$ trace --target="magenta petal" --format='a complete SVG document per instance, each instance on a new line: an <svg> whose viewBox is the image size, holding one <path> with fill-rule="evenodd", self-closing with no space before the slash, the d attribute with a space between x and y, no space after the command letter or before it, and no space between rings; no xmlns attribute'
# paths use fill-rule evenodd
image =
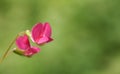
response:
<svg viewBox="0 0 120 74"><path fill-rule="evenodd" d="M30 48L30 43L28 39L28 36L26 35L22 36L19 36L16 40L16 44L18 47L19 48L25 50L29 48Z"/></svg>
<svg viewBox="0 0 120 74"><path fill-rule="evenodd" d="M45 23L43 29L43 35L47 36L48 37L52 36L51 35L51 25L50 27L49 23Z"/></svg>
<svg viewBox="0 0 120 74"><path fill-rule="evenodd" d="M33 47L29 48L27 51L26 50L24 55L29 57L39 52L40 50L40 49L36 47Z"/></svg>
<svg viewBox="0 0 120 74"><path fill-rule="evenodd" d="M38 42L38 44L42 44L45 43L49 40L48 37L44 36L45 37L41 37Z"/></svg>
<svg viewBox="0 0 120 74"><path fill-rule="evenodd" d="M32 33L31 31L32 35L32 41L38 44L43 44L49 42L53 40L51 37L51 30L52 32L51 27L49 23L45 23L44 25L41 23L36 24L32 29Z"/></svg>
<svg viewBox="0 0 120 74"><path fill-rule="evenodd" d="M38 42L38 44L42 44L50 42L54 39L50 38L49 38L46 36L42 37L41 37Z"/></svg>
<svg viewBox="0 0 120 74"><path fill-rule="evenodd" d="M42 23L37 23L32 29L32 38L34 42L38 42L37 41L40 37L41 33L42 35L42 30L43 26Z"/></svg>

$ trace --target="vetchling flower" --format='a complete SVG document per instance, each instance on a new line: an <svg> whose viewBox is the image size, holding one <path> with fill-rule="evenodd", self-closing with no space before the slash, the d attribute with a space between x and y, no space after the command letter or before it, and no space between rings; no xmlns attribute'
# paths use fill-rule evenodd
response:
<svg viewBox="0 0 120 74"><path fill-rule="evenodd" d="M34 47L30 45L29 39L27 35L25 34L22 36L18 36L16 40L16 42L17 48L13 51L21 55L23 55L29 57L30 57L35 54L39 52L41 50L37 47Z"/></svg>
<svg viewBox="0 0 120 74"><path fill-rule="evenodd" d="M34 26L33 27L31 33L31 37L33 42L39 45L46 43L47 43L53 40L51 37L51 28L49 23L41 24L43 23L38 23Z"/></svg>
<svg viewBox="0 0 120 74"><path fill-rule="evenodd" d="M6 50L2 57L0 58L0 62L1 62L5 59L8 54L14 43L16 43L17 48L14 48L13 52L14 52L18 54L23 56L30 57L39 52L40 50L40 48L36 47L30 45L29 38L30 37L34 43L39 44L37 45L41 45L52 41L53 39L51 37L51 33L52 31L49 23L43 23L45 24L39 23L38 23L34 26L33 27L31 32L28 30L27 29L25 33L24 31L22 35L18 35L20 34L19 32L18 34L16 37L9 46Z"/></svg>

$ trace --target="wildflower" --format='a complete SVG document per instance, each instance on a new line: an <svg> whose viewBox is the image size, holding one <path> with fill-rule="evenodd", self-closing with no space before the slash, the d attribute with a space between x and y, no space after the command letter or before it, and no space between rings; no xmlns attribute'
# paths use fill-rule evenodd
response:
<svg viewBox="0 0 120 74"><path fill-rule="evenodd" d="M30 45L29 39L27 35L25 34L22 36L18 36L16 40L16 42L17 48L13 51L21 55L23 55L29 57L30 57L35 54L39 52L41 50L37 47L34 47Z"/></svg>
<svg viewBox="0 0 120 74"><path fill-rule="evenodd" d="M53 39L52 40L51 35L52 31L49 23L43 23L45 24L39 23L38 23L34 26L33 27L31 32L28 30L25 31L27 32L22 32L22 35L18 35L21 33L18 33L18 34L6 50L2 57L0 59L0 63L5 59L8 54L14 43L16 43L17 48L14 48L13 52L17 53L18 54L23 56L30 57L39 52L40 50L40 48L33 46L31 46L29 40L29 36L31 38L33 42L39 45L41 45L52 41Z"/></svg>
<svg viewBox="0 0 120 74"><path fill-rule="evenodd" d="M41 24L43 23L38 23L34 26L33 27L31 33L31 37L33 42L39 45L41 45L45 43L51 42L53 39L51 37L51 28L49 23Z"/></svg>

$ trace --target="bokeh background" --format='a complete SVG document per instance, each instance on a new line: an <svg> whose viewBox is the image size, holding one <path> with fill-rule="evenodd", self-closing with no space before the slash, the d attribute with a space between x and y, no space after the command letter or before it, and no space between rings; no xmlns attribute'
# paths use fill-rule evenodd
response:
<svg viewBox="0 0 120 74"><path fill-rule="evenodd" d="M7 49L9 45L16 35L18 33L27 29L31 29L34 24L38 22L48 22L51 24L53 32L52 36L54 40L53 42L49 43L44 46L40 47L41 48L41 52L40 53L35 55L31 58L22 57L13 53L9 54L7 58L5 59L3 63L0 64L0 74L120 74L120 0L0 0L0 55L1 57L6 48Z"/></svg>

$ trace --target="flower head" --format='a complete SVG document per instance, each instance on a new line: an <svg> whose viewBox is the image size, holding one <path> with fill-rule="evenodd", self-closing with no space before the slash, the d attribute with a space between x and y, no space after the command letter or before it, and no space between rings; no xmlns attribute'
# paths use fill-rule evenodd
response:
<svg viewBox="0 0 120 74"><path fill-rule="evenodd" d="M46 43L47 43L53 40L51 37L51 28L49 23L41 24L43 23L38 23L34 26L33 26L31 34L32 40L34 42L38 44L39 45Z"/></svg>
<svg viewBox="0 0 120 74"><path fill-rule="evenodd" d="M39 52L41 50L37 47L34 47L30 45L29 39L27 35L25 34L22 36L18 36L16 40L16 44L18 48L13 51L16 52L22 55L30 57L31 56Z"/></svg>

